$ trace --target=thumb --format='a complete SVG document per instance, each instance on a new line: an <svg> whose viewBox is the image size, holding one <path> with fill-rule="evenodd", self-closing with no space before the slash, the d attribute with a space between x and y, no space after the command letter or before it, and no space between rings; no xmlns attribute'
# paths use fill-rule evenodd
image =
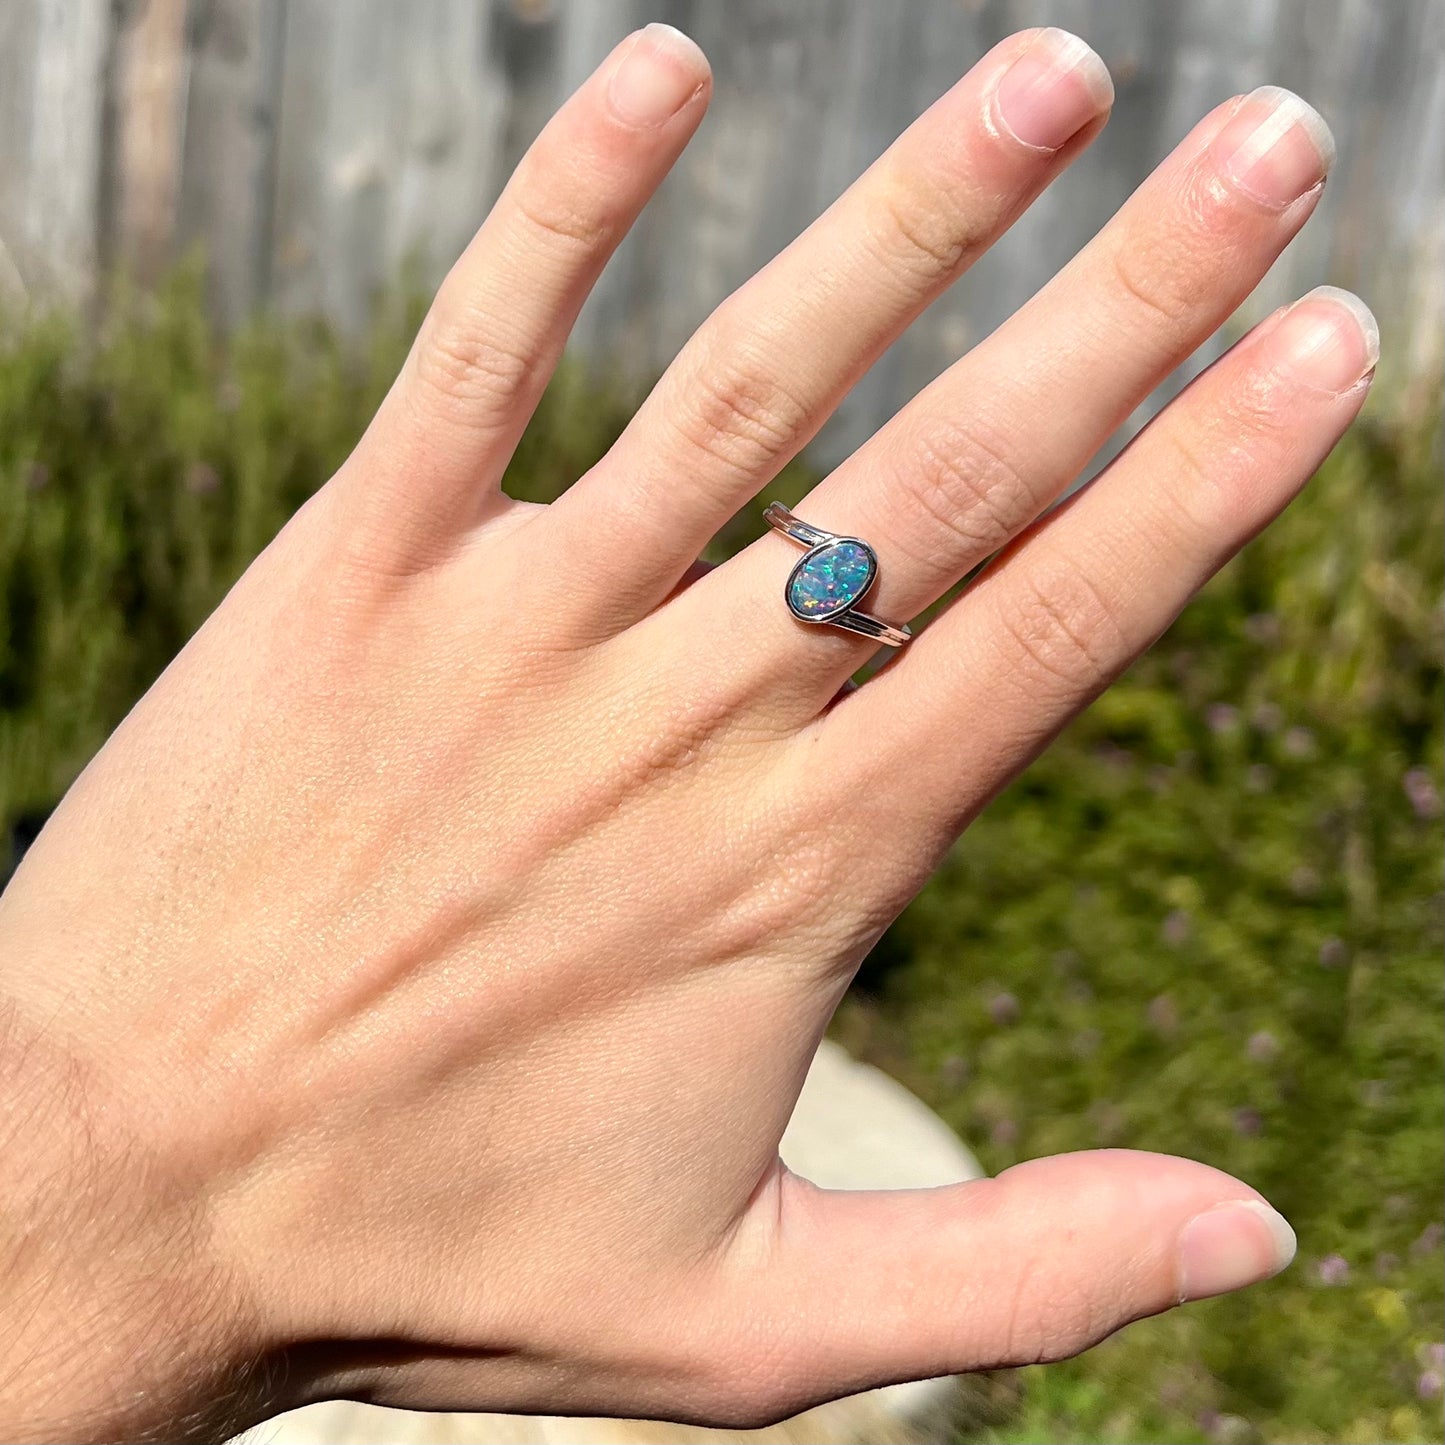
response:
<svg viewBox="0 0 1445 1445"><path fill-rule="evenodd" d="M720 1310L763 1352L760 1372L785 1398L767 1402L781 1414L841 1394L892 1382L1064 1358L1085 1349L1134 1319L1269 1278L1290 1263L1296 1246L1292 1228L1254 1190L1218 1170L1189 1160L1138 1151L1102 1150L1031 1160L992 1178L934 1189L886 1192L823 1191L788 1173L777 1178L778 1198L757 1204L770 1212L771 1247L762 1253L749 1249L738 1277L736 1308Z"/></svg>

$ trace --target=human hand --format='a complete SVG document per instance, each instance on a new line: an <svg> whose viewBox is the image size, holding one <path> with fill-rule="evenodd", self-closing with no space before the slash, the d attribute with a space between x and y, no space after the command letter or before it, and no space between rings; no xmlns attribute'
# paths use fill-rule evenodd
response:
<svg viewBox="0 0 1445 1445"><path fill-rule="evenodd" d="M758 1422L870 1384L1072 1354L1134 1318L1267 1276L1289 1259L1289 1228L1245 1185L1199 1163L1119 1150L1044 1159L956 1189L879 1195L820 1192L781 1168L776 1147L817 1041L860 960L970 818L1158 633L1210 573L1289 501L1359 409L1378 345L1354 299L1320 294L1268 319L1191 387L1083 494L1036 522L1133 406L1227 318L1313 208L1328 165L1328 133L1303 103L1276 91L1229 102L1204 120L1081 256L818 487L800 514L875 545L883 567L868 610L904 620L1002 547L965 596L856 693L838 694L871 650L859 637L794 622L778 596L798 551L771 534L701 578L691 566L709 537L797 452L886 344L996 237L1101 126L1111 91L1098 59L1060 32L1028 32L996 47L819 221L699 329L607 458L548 509L509 501L498 483L589 285L702 116L707 69L688 41L654 28L624 43L551 123L440 293L405 368L356 452L260 558L76 783L0 902L5 1088L19 1120L0 1169L5 1331L0 1423L7 1438L212 1437L292 1404L336 1393L413 1406Z"/></svg>

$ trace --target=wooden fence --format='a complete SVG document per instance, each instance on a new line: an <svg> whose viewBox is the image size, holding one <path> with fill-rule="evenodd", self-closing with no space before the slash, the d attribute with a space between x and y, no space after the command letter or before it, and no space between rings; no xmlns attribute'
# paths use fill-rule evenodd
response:
<svg viewBox="0 0 1445 1445"><path fill-rule="evenodd" d="M1360 289L1385 319L1389 370L1418 373L1440 361L1445 250L1441 138L1445 135L1445 6L1433 0L486 0L4 0L0 7L0 289L84 300L111 266L149 279L189 247L204 247L214 307L231 320L261 305L323 312L350 328L409 256L435 277L459 251L545 116L627 30L654 17L674 22L698 38L715 65L717 98L702 131L587 305L575 341L583 353L640 376L658 369L711 306L798 231L984 49L1016 27L1053 22L1082 32L1108 60L1119 90L1115 118L1092 152L874 369L829 434L832 448L848 445L1014 307L1085 241L1200 113L1227 95L1271 80L1302 91L1328 116L1340 143L1340 162L1320 212L1269 278L1252 310L1325 279Z"/></svg>

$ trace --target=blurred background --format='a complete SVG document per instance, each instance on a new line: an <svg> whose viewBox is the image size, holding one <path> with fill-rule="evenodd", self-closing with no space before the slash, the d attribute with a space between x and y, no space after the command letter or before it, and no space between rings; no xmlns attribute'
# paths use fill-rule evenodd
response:
<svg viewBox="0 0 1445 1445"><path fill-rule="evenodd" d="M575 336L578 351L637 378L660 370L705 312L802 228L976 57L1016 28L1049 22L1082 32L1107 60L1119 90L1115 118L1083 165L1057 183L998 249L873 370L821 443L830 458L848 450L972 341L999 323L1087 239L1202 114L1231 94L1269 81L1300 90L1333 122L1342 154L1321 208L1259 295L1256 312L1313 285L1320 275L1362 291L1390 325L1385 371L1439 362L1445 269L1440 136L1445 133L1445 7L1432 0L763 0L60 0L7 0L0 8L0 228L10 259L0 286L85 298L117 267L150 284L191 247L205 249L210 313L232 323L264 306L327 318L354 333L403 265L431 283L460 251L546 117L630 28L661 17L698 38L716 68L710 119L592 297Z"/></svg>
<svg viewBox="0 0 1445 1445"><path fill-rule="evenodd" d="M1381 315L1385 352L1367 414L1291 512L1232 565L1144 661L987 813L867 962L834 1032L908 1084L957 1129L991 1172L1038 1153L1109 1144L1183 1152L1244 1176L1284 1209L1301 1236L1298 1264L1266 1287L1135 1326L1079 1361L979 1381L955 1424L958 1441L1440 1441L1445 1362L1442 1289L1442 537L1441 364L1445 338L1445 7L1433 0L652 0L5 0L0 9L0 878L90 754L288 515L344 457L401 360L428 290L458 252L548 114L629 28L662 18L695 35L715 65L716 99L700 134L601 282L508 479L516 496L553 497L606 448L649 382L708 310L802 228L980 53L1015 28L1051 22L1080 32L1110 63L1119 97L1107 132L997 248L877 365L813 448L769 493L791 498L1048 278L1207 108L1265 81L1300 90L1333 126L1341 157L1319 212L1204 362L1256 314L1324 280L1359 290ZM716 541L718 557L761 528L754 508Z"/></svg>

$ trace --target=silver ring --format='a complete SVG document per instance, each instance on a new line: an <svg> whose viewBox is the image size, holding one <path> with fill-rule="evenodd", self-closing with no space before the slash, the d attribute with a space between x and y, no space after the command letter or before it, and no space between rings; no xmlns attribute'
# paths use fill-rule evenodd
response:
<svg viewBox="0 0 1445 1445"><path fill-rule="evenodd" d="M861 539L828 532L801 521L783 503L774 500L765 508L764 517L771 527L807 549L788 575L784 595L789 610L797 621L813 624L824 623L855 632L893 647L902 647L912 636L907 626L894 626L856 610L856 606L873 584L878 574L878 559L872 547Z"/></svg>

